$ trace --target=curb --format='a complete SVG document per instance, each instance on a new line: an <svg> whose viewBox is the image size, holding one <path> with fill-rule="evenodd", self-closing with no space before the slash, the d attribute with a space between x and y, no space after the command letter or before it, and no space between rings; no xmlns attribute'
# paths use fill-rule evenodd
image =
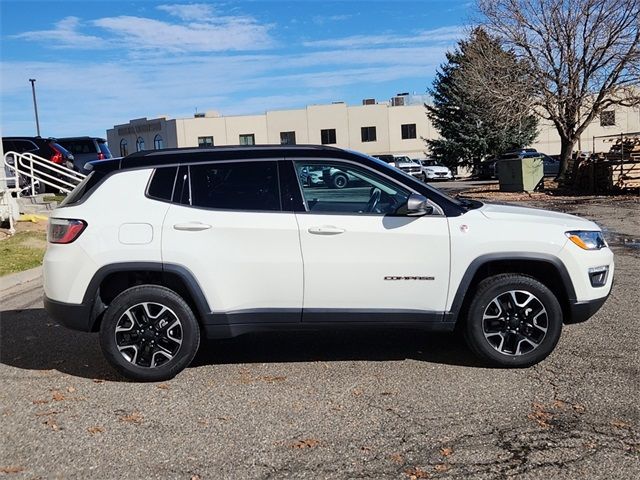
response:
<svg viewBox="0 0 640 480"><path fill-rule="evenodd" d="M42 276L42 265L25 271L15 273L0 277L0 292L4 291L19 285L30 282L39 278Z"/></svg>

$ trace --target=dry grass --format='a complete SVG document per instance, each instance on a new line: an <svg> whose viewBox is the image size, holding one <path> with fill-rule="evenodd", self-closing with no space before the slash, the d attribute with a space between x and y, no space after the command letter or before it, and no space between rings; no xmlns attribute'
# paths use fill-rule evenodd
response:
<svg viewBox="0 0 640 480"><path fill-rule="evenodd" d="M36 267L42 264L42 260L46 249L46 233L42 231L26 231L17 233L13 236L0 241L0 257L2 260L0 263L0 276L2 276Z"/></svg>

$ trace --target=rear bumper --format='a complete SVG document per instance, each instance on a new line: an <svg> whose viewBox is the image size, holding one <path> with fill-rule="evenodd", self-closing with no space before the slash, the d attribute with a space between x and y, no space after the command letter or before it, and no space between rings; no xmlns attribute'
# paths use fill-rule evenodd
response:
<svg viewBox="0 0 640 480"><path fill-rule="evenodd" d="M74 304L56 301L50 299L45 295L43 299L44 307L48 314L56 321L62 325L70 329L88 332L92 331L94 322L91 313L92 309L92 305L88 304Z"/></svg>
<svg viewBox="0 0 640 480"><path fill-rule="evenodd" d="M571 302L569 306L570 307L569 318L565 319L565 323L580 323L585 321L592 317L604 304L608 298L609 294L607 296L597 299L587 301Z"/></svg>

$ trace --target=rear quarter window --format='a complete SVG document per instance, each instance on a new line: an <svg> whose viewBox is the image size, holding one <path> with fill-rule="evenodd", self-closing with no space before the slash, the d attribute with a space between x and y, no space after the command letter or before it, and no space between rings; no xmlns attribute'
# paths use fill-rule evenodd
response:
<svg viewBox="0 0 640 480"><path fill-rule="evenodd" d="M158 168L154 171L147 190L147 195L152 198L165 201L171 201L174 189L177 170L177 167L164 167L162 168Z"/></svg>

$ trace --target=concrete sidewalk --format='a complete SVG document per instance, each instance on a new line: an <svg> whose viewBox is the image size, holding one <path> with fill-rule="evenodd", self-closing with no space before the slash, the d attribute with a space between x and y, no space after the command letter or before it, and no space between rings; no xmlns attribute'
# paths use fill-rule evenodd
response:
<svg viewBox="0 0 640 480"><path fill-rule="evenodd" d="M4 296L9 290L17 286L33 281L42 277L42 265L28 270L0 277L0 296Z"/></svg>

